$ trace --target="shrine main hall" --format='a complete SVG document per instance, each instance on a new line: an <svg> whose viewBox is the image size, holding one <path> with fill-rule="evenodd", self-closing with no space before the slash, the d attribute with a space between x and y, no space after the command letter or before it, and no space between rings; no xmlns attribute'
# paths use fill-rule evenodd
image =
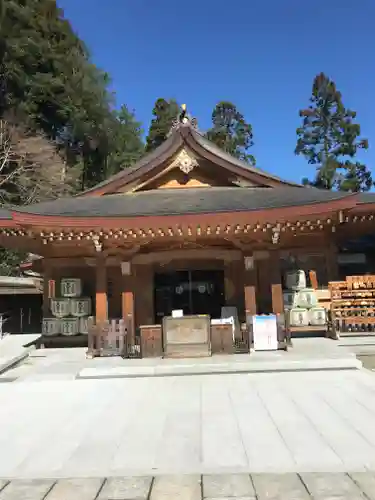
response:
<svg viewBox="0 0 375 500"><path fill-rule="evenodd" d="M42 256L32 266L44 276L43 316L51 317L50 299L59 295L62 281L75 280L81 284L80 295L90 301L90 312L98 320L130 318L134 326L161 324L163 319L177 309L188 315L205 314L218 319L223 307L236 307L239 321L245 321L248 314L265 313L282 313L284 309L282 291L285 272L294 266L307 271L314 270L321 287L354 270L340 266L339 256L347 251L349 243L374 234L375 194L326 191L289 182L230 156L200 134L192 120L185 116L177 120L167 140L133 166L122 171L91 189L74 197L0 210L1 245ZM369 251L367 270L375 270L375 263Z"/></svg>

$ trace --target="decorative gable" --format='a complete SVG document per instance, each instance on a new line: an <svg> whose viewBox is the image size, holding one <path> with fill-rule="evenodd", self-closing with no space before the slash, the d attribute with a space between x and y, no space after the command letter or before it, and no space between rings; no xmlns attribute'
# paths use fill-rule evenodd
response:
<svg viewBox="0 0 375 500"><path fill-rule="evenodd" d="M198 163L195 157L189 153L186 149L182 149L180 153L178 155L174 163L184 174L188 175L194 168L198 166Z"/></svg>
<svg viewBox="0 0 375 500"><path fill-rule="evenodd" d="M183 110L172 129L168 138L157 148L140 159L134 166L124 170L78 196L104 195L109 194L142 191L163 188L180 188L216 186L227 187L271 187L286 186L303 187L295 183L283 180L256 167L247 164L223 151L197 131L192 119Z"/></svg>
<svg viewBox="0 0 375 500"><path fill-rule="evenodd" d="M203 158L198 157L191 151L184 147L178 153L172 161L157 172L145 179L132 187L131 192L168 188L169 189L183 188L183 189L203 187L235 187L252 186L255 184L241 178Z"/></svg>

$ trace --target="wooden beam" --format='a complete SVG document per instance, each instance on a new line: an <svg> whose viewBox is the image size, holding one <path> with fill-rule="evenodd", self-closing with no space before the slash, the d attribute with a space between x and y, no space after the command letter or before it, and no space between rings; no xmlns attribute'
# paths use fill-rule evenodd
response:
<svg viewBox="0 0 375 500"><path fill-rule="evenodd" d="M187 259L216 259L228 261L234 260L238 260L242 258L242 253L238 250L230 250L210 248L208 249L204 249L180 250L153 252L145 254L139 254L132 258L132 262L138 264L148 264L156 262L176 260Z"/></svg>

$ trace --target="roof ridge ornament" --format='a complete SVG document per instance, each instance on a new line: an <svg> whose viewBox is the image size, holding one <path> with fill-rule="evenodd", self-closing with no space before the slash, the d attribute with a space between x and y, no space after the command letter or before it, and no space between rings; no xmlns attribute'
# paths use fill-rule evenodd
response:
<svg viewBox="0 0 375 500"><path fill-rule="evenodd" d="M191 116L187 111L187 107L186 104L182 104L181 109L176 118L173 120L171 129L169 134L171 134L173 130L177 130L178 129L182 126L189 126L195 129L196 130L198 130L198 123L196 118Z"/></svg>

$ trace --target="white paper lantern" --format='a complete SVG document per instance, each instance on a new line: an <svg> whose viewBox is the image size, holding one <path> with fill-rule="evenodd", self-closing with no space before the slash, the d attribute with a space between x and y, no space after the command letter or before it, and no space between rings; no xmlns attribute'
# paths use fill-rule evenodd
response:
<svg viewBox="0 0 375 500"><path fill-rule="evenodd" d="M61 331L62 335L67 336L73 336L78 334L79 326L79 319L77 318L66 318L61 320Z"/></svg>
<svg viewBox="0 0 375 500"><path fill-rule="evenodd" d="M89 316L91 313L91 299L89 298L80 298L76 299L71 299L71 315L77 317Z"/></svg>
<svg viewBox="0 0 375 500"><path fill-rule="evenodd" d="M51 311L54 316L58 318L62 318L67 316L70 315L70 299L66 298L62 298L57 299L51 299Z"/></svg>
<svg viewBox="0 0 375 500"><path fill-rule="evenodd" d="M61 295L64 297L80 297L82 292L82 283L81 279L75 278L65 278L61 280Z"/></svg>
<svg viewBox="0 0 375 500"><path fill-rule="evenodd" d="M61 320L56 318L43 318L42 329L42 334L45 336L52 336L59 335L61 332Z"/></svg>

